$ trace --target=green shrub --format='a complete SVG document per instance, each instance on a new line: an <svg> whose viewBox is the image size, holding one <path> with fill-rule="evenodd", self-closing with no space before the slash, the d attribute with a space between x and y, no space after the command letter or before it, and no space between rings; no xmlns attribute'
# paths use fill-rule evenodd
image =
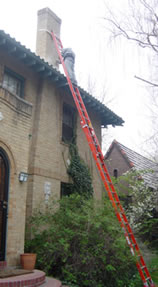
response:
<svg viewBox="0 0 158 287"><path fill-rule="evenodd" d="M82 287L90 286L93 287L101 287L105 286L112 287L119 287L132 286L133 279L136 273L136 269L134 259L130 254L129 249L126 243L123 235L109 202L104 202L97 203L92 200L86 200L79 195L75 194L71 196L63 198L58 204L58 208L52 202L45 212L38 210L31 219L32 240L26 240L26 251L37 252L37 268L44 270L49 276L53 276L71 285L69 286Z"/></svg>

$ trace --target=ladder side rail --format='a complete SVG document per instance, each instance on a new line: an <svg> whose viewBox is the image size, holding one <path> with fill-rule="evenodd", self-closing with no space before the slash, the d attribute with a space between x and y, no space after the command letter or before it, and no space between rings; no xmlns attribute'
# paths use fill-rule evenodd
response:
<svg viewBox="0 0 158 287"><path fill-rule="evenodd" d="M120 214L121 213L117 212L116 204L115 206L113 198L111 194L110 192L110 196L109 196L113 206L116 212L116 215L121 225L121 226L124 231L126 240L130 248L132 255L138 255L140 256L141 254L133 233L131 228L129 224L120 201L119 200L119 205L121 209L121 211L123 215L123 219L126 225L124 225L123 221L122 223L122 219ZM145 271L147 276L149 277L150 275L145 265L145 263L142 256L141 257L141 261L139 262L137 262L137 266L139 266L139 271L141 270L140 274L143 280L145 280L145 276L141 274L143 274L143 273L141 269L141 264L146 269ZM106 186L105 187L108 192L108 196L109 195L109 191L106 184ZM105 182L103 176L100 176L103 178L104 184L105 186ZM132 243L131 244L131 239L134 242ZM118 199L117 197L117 203L118 201L119 197ZM127 227L128 229L128 230L126 229ZM134 243L134 247L133 245ZM135 247L135 251L134 249ZM116 194L117 196L117 193Z"/></svg>
<svg viewBox="0 0 158 287"><path fill-rule="evenodd" d="M84 125L85 121L84 122L82 117L81 119L81 126L83 126L85 135L86 135L88 143L92 152L92 154L94 158L99 171L104 184L106 191L107 189L108 194L116 213L116 215L124 232L127 243L129 245L131 253L134 257L139 250L139 254L141 253L140 252L132 231L128 223L128 221L125 215L117 194L112 183L110 178L110 180L111 186L116 198L117 202L119 202L119 206L124 216L123 215L123 219L120 214L117 210L117 206L115 202L105 178L105 173L102 174L102 170L100 164L96 155L98 151L99 150L94 148L95 144L97 138L94 131L93 130L92 125L89 118L87 111L86 113L86 108L84 107L84 103L82 103L82 98L78 94L80 105L81 105L85 115L87 121L86 123L88 124ZM143 271L142 272L141 262L137 262L137 267L141 277L144 282L146 282L146 280ZM109 175L107 170L104 162L103 161L102 166L103 167L104 165L105 169L106 175ZM102 155L102 152L100 148L100 144L98 142L97 146L100 150L99 151L101 151L100 155ZM133 239L134 247L130 240L132 239ZM150 274L147 270L146 275ZM102 156L100 160L104 159L103 158ZM136 250L133 249L137 246ZM90 134L89 136L88 134L88 130ZM146 271L147 269L145 265L145 267ZM125 225L123 222L124 219ZM79 93L77 90L77 94ZM132 233L132 237L130 236ZM87 129L87 131L84 130ZM130 234L127 233L130 232Z"/></svg>
<svg viewBox="0 0 158 287"><path fill-rule="evenodd" d="M103 180L105 188L108 192L111 201L116 213L116 215L124 232L125 237L128 245L129 245L130 249L132 255L141 256L141 258L144 258L140 255L140 251L135 239L134 235L130 226L127 219L122 206L120 202L117 194L113 185L105 164L103 160L103 157L100 145L95 134L95 132L93 132L92 124L91 123L87 112L82 99L80 95L78 90L77 92L79 100L79 101L82 107L83 110L84 108L84 113L87 120L87 125L83 128L88 128L93 140L94 140L93 144L97 143L97 148L94 154L92 149L92 153L97 165L98 165L97 158L93 155L96 155L99 149L100 155L100 160L102 164L102 168L103 167L106 175L109 180L109 184L111 184L112 190L114 193L116 202L119 202L119 205L125 224L123 222L121 216L119 212L117 212L117 207L114 202L114 200L108 186L106 185L106 181L102 175L101 176ZM139 262L137 262L137 268L140 274L142 280L146 285L146 281L145 274L150 279L150 275L143 259ZM85 134L87 137L88 144L89 142L89 136L88 138L86 131ZM143 273L142 269L143 267L146 274ZM101 171L100 166L98 166L98 170ZM132 239L133 243L130 243ZM89 143L90 147L91 149L91 145ZM127 228L129 229L127 231L126 227Z"/></svg>
<svg viewBox="0 0 158 287"><path fill-rule="evenodd" d="M114 207L116 215L124 232L126 241L130 248L131 253L133 256L137 254L135 254L134 246L133 246L129 237L129 235L126 229L126 227L122 220L120 213L117 210L117 205L116 205L112 195L105 179L105 176L103 172L96 156L96 153L93 152L93 145L89 144L90 147L92 151L92 153L97 165L102 179L106 190L107 190L109 197L113 207ZM146 279L142 270L139 262L137 262L137 267L141 277L144 282L146 283ZM89 143L89 138L87 133L84 134L86 135L88 141ZM83 128L86 129L89 127L87 126ZM149 275L149 272L148 273Z"/></svg>
<svg viewBox="0 0 158 287"><path fill-rule="evenodd" d="M135 250L140 254L140 263L138 262L136 264L142 280L144 283L144 287L148 285L147 280L150 280L151 285L149 286L154 287L152 280L143 258L140 253L140 251L135 239L134 235L129 224L120 202L117 194L113 185L105 164L103 160L103 155L101 150L100 145L96 136L90 120L78 88L73 86L70 79L58 46L56 38L53 32L51 34L56 46L57 51L65 72L69 86L81 119L81 126L84 132L86 137L94 159L95 161L106 190L115 212L118 219L124 232L125 236L127 242L130 247L132 255L135 255ZM130 232L132 235L134 246L133 246L129 238ZM148 277L146 280L143 271L145 271L145 273ZM122 210L122 214L118 211L118 207ZM113 198L112 191L115 196L117 198ZM119 205L115 204L119 201ZM108 186L107 180L109 182ZM97 156L99 153L99 157ZM135 245L136 247L134 251ZM141 262L142 268L140 264Z"/></svg>
<svg viewBox="0 0 158 287"><path fill-rule="evenodd" d="M119 200L118 196L117 195L117 200L119 201L119 205L121 208L122 213L123 211L123 218L126 225L124 224L121 216L117 209L117 205L116 205L113 197L109 188L109 186L107 183L104 172L103 172L100 164L96 155L97 154L97 150L94 149L94 142L91 142L92 137L90 136L92 135L88 135L88 130L90 134L92 130L92 125L89 118L88 114L87 113L87 117L89 125L87 123L84 127L82 123L83 119L81 119L81 125L85 134L93 156L99 171L104 184L106 190L108 194L113 207L115 210L116 215L124 232L127 243L129 245L131 253L134 257L134 255L140 255L140 251L135 239L134 235L126 217L125 212L124 214L123 208ZM141 260L141 261L136 263L137 268L140 274L142 281L146 284L146 279L145 275L146 275L148 279L152 280L144 261L145 260ZM132 234L132 238L134 245L135 246L132 245L131 240L129 237L130 234L131 234ZM142 266L146 266L145 267L144 270L146 274L144 275L143 270L142 272ZM111 183L113 187L113 191L115 191L116 196L117 194L112 183L111 181ZM104 166L106 171L107 171L105 164L104 162L102 166ZM127 232L126 226L128 227L128 231ZM129 234L128 233L129 231L131 233ZM136 247L136 250L133 249ZM98 145L100 147L99 142ZM143 258L142 255L141 258ZM147 285L143 285L146 286L148 286ZM95 133L94 131L94 133L93 136Z"/></svg>

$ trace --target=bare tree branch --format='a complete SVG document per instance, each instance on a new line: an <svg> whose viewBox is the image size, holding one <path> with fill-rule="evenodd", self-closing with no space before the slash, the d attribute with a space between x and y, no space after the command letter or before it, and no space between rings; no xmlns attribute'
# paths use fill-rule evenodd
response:
<svg viewBox="0 0 158 287"><path fill-rule="evenodd" d="M137 0L139 1L129 1L130 10L132 14L128 16L124 14L124 21L120 20L116 16L113 11L111 11L109 7L108 8L106 4L106 9L107 11L106 15L110 15L102 18L111 24L112 24L113 30L111 30L115 38L118 36L122 35L123 36L127 39L137 43L140 47L146 48L146 47L151 49L155 52L158 53L158 16L155 11L154 7L153 7L149 4L148 4L146 0ZM133 4L131 6L130 2ZM142 10L142 12L140 8L144 9Z"/></svg>
<svg viewBox="0 0 158 287"><path fill-rule="evenodd" d="M147 41L139 39L136 37L134 37L130 36L126 30L116 22L112 19L106 17L102 18L107 21L112 23L114 27L118 28L117 33L116 35L114 30L113 32L115 37L118 36L122 35L123 36L129 40L139 43L137 44L143 48L147 48L146 47L151 49L151 48L156 52L158 52L158 45L154 44L151 43L150 38L151 36L155 37L155 35L150 35L149 33L136 31L130 31L134 34L137 35L141 35L146 36Z"/></svg>
<svg viewBox="0 0 158 287"><path fill-rule="evenodd" d="M151 82L142 78L135 75L134 77L137 79L147 83L147 84L151 85L155 87L158 87L158 84L154 83Z"/></svg>
<svg viewBox="0 0 158 287"><path fill-rule="evenodd" d="M153 76L148 78L150 79L145 79L136 75L135 74L135 78L147 84L150 89L150 97L147 98L147 106L148 110L146 115L150 121L150 127L148 131L148 139L145 144L148 151L152 153L158 154L158 101L158 75L157 77L158 61L158 9L157 0L128 0L124 2L129 5L120 11L113 8L112 10L106 5L106 10L104 19L107 27L111 32L112 38L117 38L121 36L130 41L134 43L139 47L144 48L148 48L149 52L144 52L146 59L150 59L149 63L150 67L144 67L150 70L151 66L151 75ZM152 80L154 74L156 80ZM144 136L147 137L146 132L145 130ZM141 52L141 49L138 50ZM143 48L142 53L143 55Z"/></svg>

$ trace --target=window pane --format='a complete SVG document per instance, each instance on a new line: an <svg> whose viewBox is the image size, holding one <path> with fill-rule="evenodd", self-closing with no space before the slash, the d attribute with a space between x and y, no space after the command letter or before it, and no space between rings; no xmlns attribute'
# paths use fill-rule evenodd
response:
<svg viewBox="0 0 158 287"><path fill-rule="evenodd" d="M7 87L9 83L9 79L7 74L4 74L3 83L4 87Z"/></svg>
<svg viewBox="0 0 158 287"><path fill-rule="evenodd" d="M69 105L64 103L63 107L63 111L62 128L62 140L65 142L71 142L73 138L74 134L75 122L75 109Z"/></svg>
<svg viewBox="0 0 158 287"><path fill-rule="evenodd" d="M18 78L18 75L16 78L16 75L12 74L14 72L11 72L5 71L3 81L3 86L7 89L12 93L20 97L22 96L22 92L23 80Z"/></svg>
<svg viewBox="0 0 158 287"><path fill-rule="evenodd" d="M72 128L68 126L63 123L62 130L62 140L65 142L71 142L72 138L73 140L74 133Z"/></svg>
<svg viewBox="0 0 158 287"><path fill-rule="evenodd" d="M70 127L73 127L73 108L69 106L64 104L63 109L63 123L64 123Z"/></svg>

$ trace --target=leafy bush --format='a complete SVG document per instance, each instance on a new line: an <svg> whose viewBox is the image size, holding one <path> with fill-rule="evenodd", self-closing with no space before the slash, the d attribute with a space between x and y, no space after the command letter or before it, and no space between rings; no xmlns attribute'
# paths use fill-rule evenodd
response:
<svg viewBox="0 0 158 287"><path fill-rule="evenodd" d="M158 221L157 200L157 194L158 194L157 190L151 190L146 184L143 179L143 174L148 173L153 171L146 170L148 171L141 171L141 178L139 173L135 170L131 170L119 178L116 183L117 188L120 195L123 200L123 204L126 211L127 216L132 227L141 239L147 243L151 247L157 247L158 243ZM128 199L127 194L132 200L129 204ZM126 193L120 193L120 191L126 191Z"/></svg>
<svg viewBox="0 0 158 287"><path fill-rule="evenodd" d="M37 268L44 270L49 276L53 276L65 282L70 286L79 287L84 287L88 286L97 287L109 286L108 287L142 286L137 284L132 285L136 271L134 259L131 255L121 230L109 202L105 202L95 203L92 199L86 200L78 194L74 194L69 197L66 197L57 203L51 203L45 212L38 210L31 219L32 240L26 240L26 251L37 252Z"/></svg>

